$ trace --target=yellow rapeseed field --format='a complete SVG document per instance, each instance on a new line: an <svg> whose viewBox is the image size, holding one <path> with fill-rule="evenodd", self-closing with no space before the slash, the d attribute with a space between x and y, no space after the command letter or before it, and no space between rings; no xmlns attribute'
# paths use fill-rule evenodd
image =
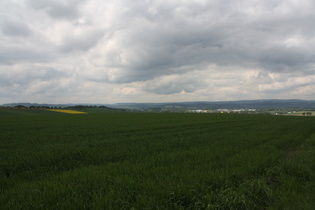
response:
<svg viewBox="0 0 315 210"><path fill-rule="evenodd" d="M51 111L60 112L70 114L86 114L86 112L76 111L72 110L58 109L48 109Z"/></svg>

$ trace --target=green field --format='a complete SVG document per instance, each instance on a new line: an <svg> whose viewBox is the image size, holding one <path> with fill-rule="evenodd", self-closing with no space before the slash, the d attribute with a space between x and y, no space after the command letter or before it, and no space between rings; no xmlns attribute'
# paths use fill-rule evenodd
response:
<svg viewBox="0 0 315 210"><path fill-rule="evenodd" d="M315 116L315 111L299 111L295 112L292 112L287 115L300 116L304 116L302 115L307 116Z"/></svg>
<svg viewBox="0 0 315 210"><path fill-rule="evenodd" d="M52 112L23 114L22 110L11 113L0 110L0 209L315 209L315 117L301 117L229 114L148 113L113 113L74 115Z"/></svg>

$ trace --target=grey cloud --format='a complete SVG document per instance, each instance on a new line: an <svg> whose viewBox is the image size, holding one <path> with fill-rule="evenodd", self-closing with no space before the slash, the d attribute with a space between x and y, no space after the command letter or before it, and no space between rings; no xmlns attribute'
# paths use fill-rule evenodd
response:
<svg viewBox="0 0 315 210"><path fill-rule="evenodd" d="M190 83L180 82L170 81L170 82L159 84L157 85L159 86L151 86L151 85L146 88L144 88L144 90L151 93L160 94L172 94L184 92L194 92L197 88L197 87L194 83Z"/></svg>
<svg viewBox="0 0 315 210"><path fill-rule="evenodd" d="M84 51L88 50L97 44L98 41L103 37L105 33L104 30L100 29L96 29L98 30L92 30L84 31L80 34L76 35L77 34L74 34L65 38L64 39L61 46L60 47L60 51L65 53L78 50L79 51Z"/></svg>
<svg viewBox="0 0 315 210"><path fill-rule="evenodd" d="M8 47L4 48L0 48L0 64L10 65L22 62L32 63L33 62L44 62L52 61L55 57L54 53L49 52L48 50L17 47Z"/></svg>
<svg viewBox="0 0 315 210"><path fill-rule="evenodd" d="M195 91L198 89L206 87L207 85L197 72L193 72L182 76L180 75L170 75L157 78L145 82L143 86L143 90L151 93L158 94L167 94L186 93L190 93Z"/></svg>
<svg viewBox="0 0 315 210"><path fill-rule="evenodd" d="M14 69L10 68L7 66L0 66L1 68L0 73L2 76L0 80L0 86L4 87L8 86L17 85L23 88L34 81L47 81L65 77L67 75L66 74L59 70L49 67L32 67L25 65L27 66L23 68L21 67L15 67ZM27 74L24 73L26 70Z"/></svg>
<svg viewBox="0 0 315 210"><path fill-rule="evenodd" d="M1 22L1 30L5 35L10 36L25 37L31 35L32 33L29 27L29 26L24 23L23 23L20 21L6 20Z"/></svg>
<svg viewBox="0 0 315 210"><path fill-rule="evenodd" d="M79 5L83 3L85 1L79 0L56 0L52 1L40 0L30 0L28 1L31 6L36 9L41 9L47 12L47 14L53 18L60 19L75 19L79 17L80 15L79 9Z"/></svg>
<svg viewBox="0 0 315 210"><path fill-rule="evenodd" d="M260 58L257 62L258 63L264 68L269 69L273 71L280 72L285 71L283 72L299 70L308 68L308 66L313 64L314 62L315 64L315 58L313 52L312 54L306 53L297 48L282 48L284 47L280 48L271 49L265 52L262 52Z"/></svg>
<svg viewBox="0 0 315 210"><path fill-rule="evenodd" d="M315 71L315 26L312 22L315 18L315 3L310 0L299 2L293 0L255 1L246 0L242 1L227 0L223 1L175 0L168 1L116 0L95 0L89 1L69 0L63 1L28 0L24 1L8 1L0 6L1 17L0 50L0 65L13 73L8 78L4 71L0 71L1 84L26 86L31 82L37 92L51 86L47 84L50 77L57 83L63 79L76 88L80 83L89 84L86 90L93 94L95 90L89 89L94 83L108 87L119 87L126 85L139 91L139 97L144 92L153 98L156 94L161 98L165 96L199 94L205 99L207 94L224 100L224 98L250 95L268 97L275 93L280 94L297 89L309 95L314 80L307 82L304 77L313 76ZM300 83L293 84L289 79L297 76L303 78ZM39 72L41 67L46 72L41 76L35 73L32 68ZM58 72L72 72L63 76ZM191 71L196 71L200 76L194 76ZM57 96L61 89L54 89ZM14 78L13 74L24 76ZM215 74L210 70L214 66ZM47 65L55 70L48 70ZM13 17L19 13L18 19ZM19 65L19 71L14 70Z"/></svg>
<svg viewBox="0 0 315 210"><path fill-rule="evenodd" d="M261 67L270 71L296 71L315 64L314 53L311 46L301 46L291 49L286 46L277 44L304 31L308 31L310 36L315 27L310 25L307 17L311 19L314 15L310 13L304 14L297 14L294 7L292 8L283 2L270 2L258 4L245 2L245 4L239 6L231 1L222 2L208 3L204 5L194 3L180 4L169 3L165 6L157 5L153 14L148 14L150 4L144 4L130 3L133 12L127 12L121 21L128 20L128 25L121 29L120 37L113 33L112 39L121 44L112 53L111 57L119 56L126 49L133 53L127 65L117 62L115 68L125 69L125 75L120 73L120 77L115 78L117 82L139 81L170 74L182 67L202 64L207 65L212 64L223 65L234 65L246 67ZM257 10L258 16L251 18L246 10ZM161 19L158 14L167 14L168 20ZM304 41L311 40L309 36L303 36ZM287 12L278 15L273 13L283 11Z"/></svg>

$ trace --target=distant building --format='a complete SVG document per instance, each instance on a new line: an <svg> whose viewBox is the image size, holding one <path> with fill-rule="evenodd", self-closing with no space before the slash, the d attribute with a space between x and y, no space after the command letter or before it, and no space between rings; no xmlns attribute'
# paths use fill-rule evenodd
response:
<svg viewBox="0 0 315 210"><path fill-rule="evenodd" d="M198 113L207 113L207 110L191 110L191 112Z"/></svg>

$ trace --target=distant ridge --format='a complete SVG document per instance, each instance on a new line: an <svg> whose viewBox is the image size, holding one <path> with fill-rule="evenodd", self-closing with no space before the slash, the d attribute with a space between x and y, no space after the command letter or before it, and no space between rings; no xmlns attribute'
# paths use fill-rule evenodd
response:
<svg viewBox="0 0 315 210"><path fill-rule="evenodd" d="M263 99L259 100L250 100L228 101L216 101L212 102L206 101L179 102L152 103L126 103L104 104L90 104L86 103L60 104L31 103L13 103L3 104L2 106L14 107L20 105L28 107L34 106L35 107L45 106L46 107L59 107L63 108L80 105L88 105L105 106L109 107L114 108L145 111L148 110L183 110L206 109L239 109L243 108L250 109L268 109L289 108L304 109L302 108L311 109L315 109L315 100L286 99Z"/></svg>
<svg viewBox="0 0 315 210"><path fill-rule="evenodd" d="M31 103L23 102L21 103L11 103L3 104L2 106L10 107L14 107L19 105L27 107L32 107L30 106L39 107L68 107L73 105L75 104L54 104L38 103Z"/></svg>
<svg viewBox="0 0 315 210"><path fill-rule="evenodd" d="M205 101L189 102L181 102L159 103L122 103L112 104L113 107L118 108L145 110L150 109L172 110L181 109L185 110L204 109L239 109L243 108L250 109L266 109L289 108L296 108L300 109L304 108L311 109L315 109L315 100L286 99L262 99L260 100L250 100L228 101L223 101L209 102Z"/></svg>

